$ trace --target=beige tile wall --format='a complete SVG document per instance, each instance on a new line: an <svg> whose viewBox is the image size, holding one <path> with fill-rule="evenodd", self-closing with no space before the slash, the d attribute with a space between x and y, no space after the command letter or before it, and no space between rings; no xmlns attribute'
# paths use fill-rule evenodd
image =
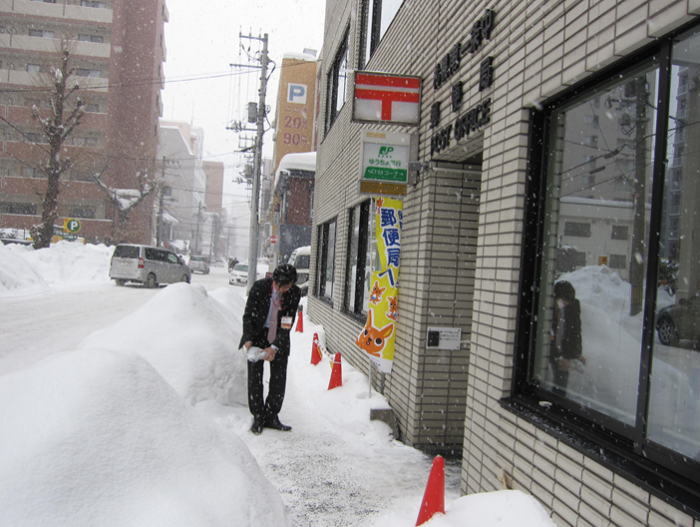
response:
<svg viewBox="0 0 700 527"><path fill-rule="evenodd" d="M537 105L694 18L700 14L700 0L503 0L483 1L443 0L406 0L367 69L420 76L424 79L421 125L415 128L385 127L389 130L420 134L420 160L430 159L430 106L436 99L443 102L441 128L454 118L449 109L449 87L456 79L465 81L464 112L489 95L493 100L491 124L469 142L483 150L481 181L470 180L452 172L424 172L405 198L397 343L393 374L384 377L384 392L396 414L404 442L427 449L438 444L463 448L462 492L471 493L502 489L504 472L511 486L529 493L539 500L559 526L696 525L693 519L500 407L499 400L510 393L514 353L528 149L528 107ZM341 312L347 248L347 210L365 198L357 193L360 124L352 123L348 104L319 148L314 217L316 225L338 216L335 299L333 307L310 296L309 309L313 321L324 325L329 350L343 352L343 358L367 373L367 362L352 343L363 325ZM498 12L492 38L471 58L465 58L457 74L436 93L432 85L433 67L457 41L466 38L473 23L488 8ZM356 68L359 10L357 0L328 1L323 61L330 64L342 31L351 24L351 64ZM464 344L459 352L426 351L426 327L433 325L462 327ZM478 92L479 63L487 56L494 56L494 85L488 92Z"/></svg>

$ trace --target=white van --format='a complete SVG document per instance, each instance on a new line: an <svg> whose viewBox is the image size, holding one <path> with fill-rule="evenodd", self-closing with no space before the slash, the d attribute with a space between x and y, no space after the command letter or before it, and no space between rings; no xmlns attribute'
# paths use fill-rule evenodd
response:
<svg viewBox="0 0 700 527"><path fill-rule="evenodd" d="M191 271L182 258L175 253L167 249L151 246L131 244L120 244L115 247L110 266L110 278L114 280L118 286L123 286L127 281L141 283L150 288L157 287L159 283L190 282L191 278Z"/></svg>
<svg viewBox="0 0 700 527"><path fill-rule="evenodd" d="M310 273L310 258L311 246L303 246L295 249L292 253L288 261L288 263L295 267L297 271L297 284L301 290L303 296L308 295L308 285Z"/></svg>

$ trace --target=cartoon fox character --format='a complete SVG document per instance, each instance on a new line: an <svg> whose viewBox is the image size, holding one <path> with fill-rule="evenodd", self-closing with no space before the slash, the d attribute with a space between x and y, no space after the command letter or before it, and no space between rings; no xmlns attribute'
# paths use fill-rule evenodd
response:
<svg viewBox="0 0 700 527"><path fill-rule="evenodd" d="M372 311L369 311L367 324L356 340L357 345L371 355L378 357L380 357L386 343L386 339L393 333L394 328L394 324L390 324L381 329L377 328L372 325Z"/></svg>
<svg viewBox="0 0 700 527"><path fill-rule="evenodd" d="M378 281L375 281L374 285L372 289L370 297L370 301L374 304L378 304L382 299L382 295L386 288L380 288Z"/></svg>
<svg viewBox="0 0 700 527"><path fill-rule="evenodd" d="M389 306L389 310L386 314L387 318L391 319L392 320L396 320L397 318L397 297L395 296L391 297L391 296L387 298Z"/></svg>

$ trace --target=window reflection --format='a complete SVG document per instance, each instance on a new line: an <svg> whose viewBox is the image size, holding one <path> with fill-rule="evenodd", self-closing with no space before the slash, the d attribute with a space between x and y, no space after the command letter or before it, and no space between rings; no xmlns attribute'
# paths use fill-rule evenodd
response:
<svg viewBox="0 0 700 527"><path fill-rule="evenodd" d="M691 457L700 459L700 345L700 241L697 234L700 230L700 221L697 210L697 204L700 197L700 88L700 36L694 36L674 45L671 78L671 92L667 154L669 162L665 180L660 246L656 322L656 337L654 341L647 438Z"/></svg>
<svg viewBox="0 0 700 527"><path fill-rule="evenodd" d="M325 277L325 295L329 298L333 298L333 287L335 275L335 258L336 238L335 240L336 232L336 221L334 220L328 224L327 244L326 249L327 253Z"/></svg>
<svg viewBox="0 0 700 527"><path fill-rule="evenodd" d="M547 187L543 273L539 310L537 347L532 375L541 386L555 394L631 425L636 421L643 327L642 309L644 296L654 143L653 125L656 118L657 67L651 63L563 107L553 113Z"/></svg>
<svg viewBox="0 0 700 527"><path fill-rule="evenodd" d="M348 269L347 274L348 274L346 290L346 309L351 312L355 311L356 292L358 265L358 256L360 237L360 220L361 204L351 209L349 228L350 237L349 244Z"/></svg>

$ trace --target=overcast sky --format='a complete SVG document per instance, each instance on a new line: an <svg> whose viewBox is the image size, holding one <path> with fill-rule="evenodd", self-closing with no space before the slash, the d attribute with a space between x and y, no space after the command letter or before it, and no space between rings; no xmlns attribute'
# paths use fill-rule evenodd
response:
<svg viewBox="0 0 700 527"><path fill-rule="evenodd" d="M232 155L239 147L238 134L226 128L234 116L241 113L247 102L258 100L257 90L260 74L258 69L241 77L240 70L229 66L247 58L239 54L240 44L257 50L260 42L239 38L239 34L259 36L268 33L268 56L280 66L284 53L301 53L306 48L321 50L326 0L210 0L204 3L187 0L166 0L171 20L165 26L167 57L164 67L166 80L163 95L163 119L186 122L204 130L204 154L206 160L225 162L224 206L232 204L236 210L245 199L244 186L231 184L239 170L236 166L239 156ZM267 100L273 115L279 80L279 70L275 70L269 82ZM272 156L272 131L265 134L264 152L267 158ZM240 98L234 96L240 88L243 93ZM246 85L252 86L246 92Z"/></svg>

